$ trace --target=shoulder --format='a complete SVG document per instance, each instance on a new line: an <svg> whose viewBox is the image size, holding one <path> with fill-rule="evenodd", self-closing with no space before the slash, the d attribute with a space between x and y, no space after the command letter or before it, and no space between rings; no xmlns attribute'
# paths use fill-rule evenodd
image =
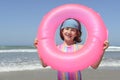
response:
<svg viewBox="0 0 120 80"><path fill-rule="evenodd" d="M59 48L63 45L61 44L57 44L56 47Z"/></svg>
<svg viewBox="0 0 120 80"><path fill-rule="evenodd" d="M79 49L80 49L84 46L83 45L79 44L77 44Z"/></svg>

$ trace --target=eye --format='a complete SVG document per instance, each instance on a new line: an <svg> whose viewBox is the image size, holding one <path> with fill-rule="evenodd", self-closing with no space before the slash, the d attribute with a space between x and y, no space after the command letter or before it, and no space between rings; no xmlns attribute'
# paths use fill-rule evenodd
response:
<svg viewBox="0 0 120 80"><path fill-rule="evenodd" d="M76 32L76 29L72 29L71 31Z"/></svg>
<svg viewBox="0 0 120 80"><path fill-rule="evenodd" d="M68 28L64 28L67 30L69 30L69 27L66 27Z"/></svg>

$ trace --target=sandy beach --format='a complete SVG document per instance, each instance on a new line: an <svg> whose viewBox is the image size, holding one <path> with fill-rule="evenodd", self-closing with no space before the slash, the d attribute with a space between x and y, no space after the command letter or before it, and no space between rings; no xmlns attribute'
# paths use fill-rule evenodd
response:
<svg viewBox="0 0 120 80"><path fill-rule="evenodd" d="M0 72L0 80L57 80L57 72L55 70L47 69L43 69L41 70L37 70L23 71L19 71L5 72ZM88 69L83 71L82 72L82 80L119 80L120 78L120 70L102 70L104 69L100 70L102 69L96 70Z"/></svg>

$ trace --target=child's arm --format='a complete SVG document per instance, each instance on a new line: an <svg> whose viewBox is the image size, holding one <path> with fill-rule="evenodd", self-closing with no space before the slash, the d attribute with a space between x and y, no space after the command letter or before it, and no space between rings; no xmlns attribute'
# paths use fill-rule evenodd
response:
<svg viewBox="0 0 120 80"><path fill-rule="evenodd" d="M43 61L41 58L40 61L41 59L41 63L43 67L47 67L47 66Z"/></svg>
<svg viewBox="0 0 120 80"><path fill-rule="evenodd" d="M90 66L94 69L97 69L101 62L106 49L110 46L109 45L108 41L105 41L103 51L103 53L100 58L95 64L94 64Z"/></svg>
<svg viewBox="0 0 120 80"><path fill-rule="evenodd" d="M34 45L37 49L38 40L36 38L34 41ZM43 62L44 61L40 58L42 66L45 67L47 67L47 65Z"/></svg>

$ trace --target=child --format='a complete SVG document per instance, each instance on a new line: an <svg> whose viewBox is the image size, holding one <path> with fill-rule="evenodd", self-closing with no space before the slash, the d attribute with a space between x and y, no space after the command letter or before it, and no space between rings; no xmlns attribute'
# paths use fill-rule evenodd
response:
<svg viewBox="0 0 120 80"><path fill-rule="evenodd" d="M61 24L60 31L60 36L63 41L63 42L62 44L57 46L61 51L68 52L73 52L79 50L77 49L81 49L83 45L80 44L76 44L81 42L81 36L82 34L81 29L81 25L79 21L75 19L69 18L67 19ZM64 72L58 71L58 80L82 80L81 77L81 71L73 72ZM92 65L90 66L94 69L98 69L97 68L99 65L102 59L103 55L102 55L99 61ZM109 45L107 41L105 41L103 50L104 52L108 47ZM46 67L47 66L41 59L43 67ZM36 46L38 42L38 40L35 40L34 45Z"/></svg>

